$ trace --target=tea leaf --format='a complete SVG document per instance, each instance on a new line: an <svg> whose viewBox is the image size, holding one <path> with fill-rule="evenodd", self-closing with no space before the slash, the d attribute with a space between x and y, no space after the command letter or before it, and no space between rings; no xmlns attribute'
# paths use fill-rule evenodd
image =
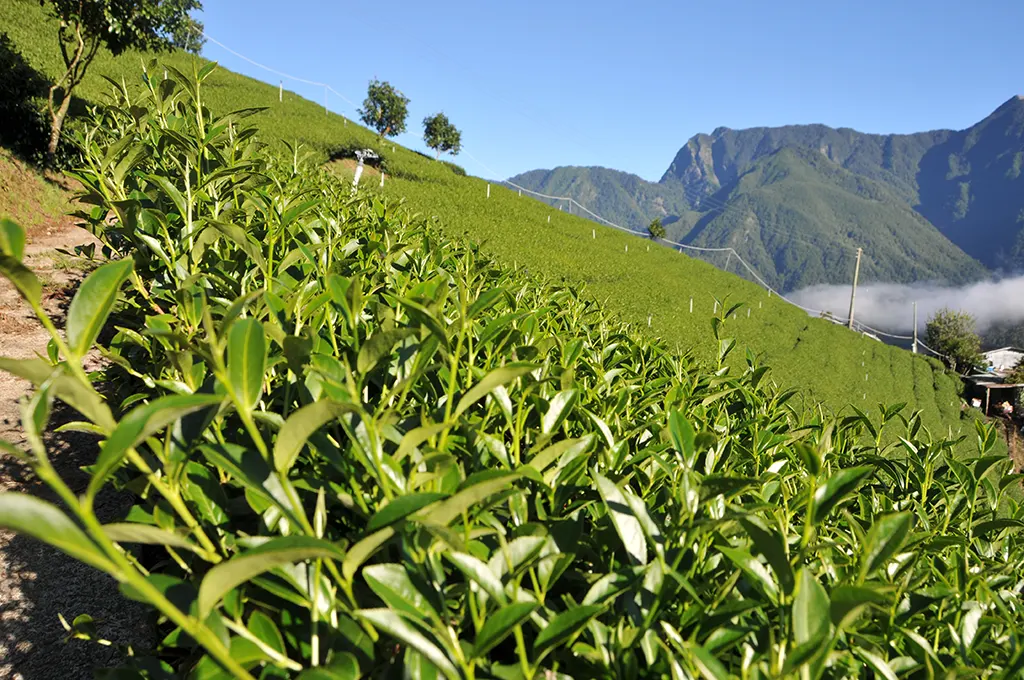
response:
<svg viewBox="0 0 1024 680"><path fill-rule="evenodd" d="M127 258L102 265L94 271L84 280L70 303L66 319L66 331L68 347L76 359L83 357L96 340L112 309L116 300L121 286L131 273L133 266L132 259Z"/></svg>

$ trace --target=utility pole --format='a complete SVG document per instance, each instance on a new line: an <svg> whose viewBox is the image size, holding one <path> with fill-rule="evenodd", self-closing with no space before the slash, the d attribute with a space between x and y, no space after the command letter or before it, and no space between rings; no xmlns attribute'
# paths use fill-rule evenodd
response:
<svg viewBox="0 0 1024 680"><path fill-rule="evenodd" d="M854 329L855 298L862 252L862 248L858 247L857 251L857 255L851 296L849 312L849 329Z"/></svg>
<svg viewBox="0 0 1024 680"><path fill-rule="evenodd" d="M913 343L912 350L914 354L918 353L918 321L917 304L916 300L913 304Z"/></svg>

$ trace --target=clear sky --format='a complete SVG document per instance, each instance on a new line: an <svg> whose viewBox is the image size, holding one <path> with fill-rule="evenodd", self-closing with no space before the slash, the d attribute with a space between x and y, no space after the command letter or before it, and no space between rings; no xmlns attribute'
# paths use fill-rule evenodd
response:
<svg viewBox="0 0 1024 680"><path fill-rule="evenodd" d="M411 99L408 132L397 139L404 145L423 149L421 119L442 109L463 132L464 152L456 159L475 175L502 178L530 169L569 165L603 165L658 180L682 144L692 135L722 126L738 128L815 122L879 133L968 127L1015 94L1024 93L1024 59L1020 48L1024 21L1024 3L1019 0L859 0L609 1L461 0L362 2L318 0L206 0L201 18L210 36L251 59L295 76L327 83L358 106L370 78L390 81ZM279 79L208 42L203 54L231 69L277 84ZM286 81L284 87L319 102L324 89ZM331 94L330 109L354 118L355 107Z"/></svg>

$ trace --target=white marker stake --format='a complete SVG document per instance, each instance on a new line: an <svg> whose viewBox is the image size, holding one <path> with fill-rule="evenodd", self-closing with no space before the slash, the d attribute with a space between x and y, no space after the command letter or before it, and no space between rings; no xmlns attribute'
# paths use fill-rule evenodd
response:
<svg viewBox="0 0 1024 680"><path fill-rule="evenodd" d="M550 215L548 215L547 218L547 222L550 223Z"/></svg>
<svg viewBox="0 0 1024 680"><path fill-rule="evenodd" d="M592 239L595 239L596 241L596 229L592 229Z"/></svg>
<svg viewBox="0 0 1024 680"><path fill-rule="evenodd" d="M689 311L692 315L693 309L693 299L691 296L689 306Z"/></svg>
<svg viewBox="0 0 1024 680"><path fill-rule="evenodd" d="M628 253L628 245L626 245L625 248L625 252Z"/></svg>
<svg viewBox="0 0 1024 680"><path fill-rule="evenodd" d="M165 67L164 72L163 80L167 80L167 71Z"/></svg>
<svg viewBox="0 0 1024 680"><path fill-rule="evenodd" d="M383 188L385 180L385 173L381 171L380 182L380 187Z"/></svg>
<svg viewBox="0 0 1024 680"><path fill-rule="evenodd" d="M283 102L283 81L281 81L279 85L279 102Z"/></svg>
<svg viewBox="0 0 1024 680"><path fill-rule="evenodd" d="M343 126L347 127L347 119L343 119Z"/></svg>
<svg viewBox="0 0 1024 680"><path fill-rule="evenodd" d="M763 308L762 307L762 303L763 302L759 301L759 309Z"/></svg>
<svg viewBox="0 0 1024 680"><path fill-rule="evenodd" d="M651 315L649 315L647 320L647 324L649 328L650 327L652 318Z"/></svg>
<svg viewBox="0 0 1024 680"><path fill-rule="evenodd" d="M749 319L750 315L750 313L751 311L749 307L747 310L747 316Z"/></svg>
<svg viewBox="0 0 1024 680"><path fill-rule="evenodd" d="M486 195L488 199L490 196L490 185L488 182L487 187Z"/></svg>
<svg viewBox="0 0 1024 680"><path fill-rule="evenodd" d="M362 172L364 167L361 161L357 166L354 177L353 182L353 189L356 189L358 186Z"/></svg>
<svg viewBox="0 0 1024 680"><path fill-rule="evenodd" d="M520 197L522 196L522 192L520 189L518 192L518 196Z"/></svg>

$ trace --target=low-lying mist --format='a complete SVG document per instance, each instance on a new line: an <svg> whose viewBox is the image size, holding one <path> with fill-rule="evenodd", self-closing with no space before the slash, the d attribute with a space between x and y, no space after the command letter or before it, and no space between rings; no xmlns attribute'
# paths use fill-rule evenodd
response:
<svg viewBox="0 0 1024 680"><path fill-rule="evenodd" d="M1024 275L1014 277L980 282L956 288L924 284L861 284L857 290L854 319L883 331L899 333L912 331L913 325L913 303L917 301L919 330L923 330L927 321L935 312L944 307L973 314L977 322L977 331L982 334L995 327L1024 322ZM803 306L830 312L844 319L848 313L851 289L849 285L817 285L793 292L788 297Z"/></svg>

